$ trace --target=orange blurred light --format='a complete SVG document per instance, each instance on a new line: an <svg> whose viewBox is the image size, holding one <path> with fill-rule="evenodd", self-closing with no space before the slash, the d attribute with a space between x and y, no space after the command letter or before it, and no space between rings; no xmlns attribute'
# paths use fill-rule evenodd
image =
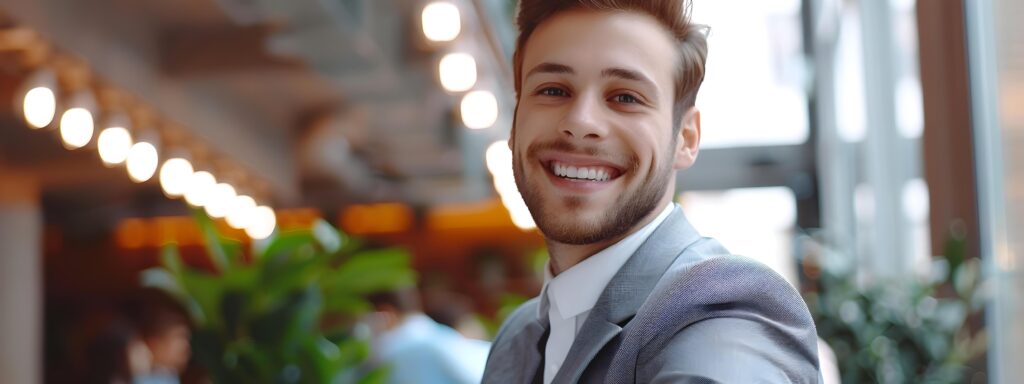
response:
<svg viewBox="0 0 1024 384"><path fill-rule="evenodd" d="M354 205L347 208L340 215L340 225L345 232L358 235L400 233L410 231L414 218L414 214L411 208L403 204L397 203L378 203L380 204Z"/></svg>
<svg viewBox="0 0 1024 384"><path fill-rule="evenodd" d="M508 211L500 201L495 199L479 203L451 204L438 206L428 211L425 221L427 230L438 231L456 229L489 227L494 228L516 228Z"/></svg>
<svg viewBox="0 0 1024 384"><path fill-rule="evenodd" d="M145 247L148 230L146 221L142 219L126 219L119 224L116 230L115 238L119 247L127 249L135 249Z"/></svg>

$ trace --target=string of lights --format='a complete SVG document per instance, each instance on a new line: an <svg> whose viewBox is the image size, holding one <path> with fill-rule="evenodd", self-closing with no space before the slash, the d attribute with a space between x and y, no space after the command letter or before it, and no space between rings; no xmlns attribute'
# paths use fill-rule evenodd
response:
<svg viewBox="0 0 1024 384"><path fill-rule="evenodd" d="M153 113L131 111L149 108L140 101L135 100L104 105L96 100L99 92L124 93L96 80L86 67L68 55L49 49L49 56L36 65L22 83L18 108L28 128L39 131L56 130L65 148L73 151L88 148L95 138L95 148L106 167L124 167L130 179L136 183L158 182L167 198L182 199L191 206L202 209L213 219L224 219L233 228L242 230L253 239L265 239L274 233L278 223L274 211L268 206L257 203L257 198L241 192L245 186L238 182L218 181L211 164L196 165L188 148L199 144L192 139L162 146L162 131L172 124L163 121ZM37 37L31 44L48 44ZM161 150L167 154L162 160Z"/></svg>
<svg viewBox="0 0 1024 384"><path fill-rule="evenodd" d="M492 91L484 89L473 89L479 85L477 62L471 53L463 52L452 52L445 54L438 64L438 73L441 86L448 92L461 95L459 110L463 125L469 129L479 130L493 127L498 118L499 110L498 100ZM512 171L512 154L505 139L493 143L486 149L485 156L486 164L494 182L494 186L516 226L524 230L529 230L536 227L524 202L517 189ZM462 22L459 8L455 3L448 1L434 1L424 7L422 13L422 26L424 35L430 42L452 45L462 32Z"/></svg>

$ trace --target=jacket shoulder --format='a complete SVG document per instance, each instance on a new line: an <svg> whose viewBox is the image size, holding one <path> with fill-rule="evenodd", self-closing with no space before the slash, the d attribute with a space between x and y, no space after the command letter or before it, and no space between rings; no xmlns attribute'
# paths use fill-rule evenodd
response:
<svg viewBox="0 0 1024 384"><path fill-rule="evenodd" d="M814 325L807 307L798 291L783 277L766 265L750 258L734 255L720 255L703 260L683 270L664 277L661 286L645 305L653 312L673 312L694 322L707 318L739 315L770 319L788 324L814 329Z"/></svg>
<svg viewBox="0 0 1024 384"><path fill-rule="evenodd" d="M719 355L731 355L733 362L746 361L752 366L774 367L796 382L814 382L817 375L817 339L815 326L806 305L795 288L776 272L762 263L745 257L725 254L706 258L681 268L670 270L630 323L615 361L630 367L644 366L661 368L643 373L642 377L656 372L666 373L662 369L694 362L693 358L677 359L680 350L689 354L718 349ZM631 369L615 369L614 377L635 378ZM753 374L764 374L765 370L755 368ZM701 363L700 372L712 366ZM740 359L740 352L747 353L747 358Z"/></svg>

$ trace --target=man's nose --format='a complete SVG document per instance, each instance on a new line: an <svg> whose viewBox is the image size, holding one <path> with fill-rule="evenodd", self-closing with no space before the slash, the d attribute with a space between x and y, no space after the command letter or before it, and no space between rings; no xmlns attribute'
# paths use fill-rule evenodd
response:
<svg viewBox="0 0 1024 384"><path fill-rule="evenodd" d="M602 122L603 106L603 100L597 97L581 95L574 100L570 106L570 109L564 119L561 126L562 133L569 138L580 139L599 139L607 136L607 126Z"/></svg>

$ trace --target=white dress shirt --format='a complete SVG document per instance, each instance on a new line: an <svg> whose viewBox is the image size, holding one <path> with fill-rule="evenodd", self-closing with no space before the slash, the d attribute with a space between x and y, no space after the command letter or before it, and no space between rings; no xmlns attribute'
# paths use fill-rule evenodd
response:
<svg viewBox="0 0 1024 384"><path fill-rule="evenodd" d="M645 226L616 243L585 259L557 276L552 276L549 264L545 269L545 285L541 295L540 312L547 306L550 325L550 333L545 346L544 384L550 384L564 362L577 334L605 288L617 272L651 234L669 215L675 207L675 203L667 205L657 217ZM538 316L545 315L539 312Z"/></svg>

